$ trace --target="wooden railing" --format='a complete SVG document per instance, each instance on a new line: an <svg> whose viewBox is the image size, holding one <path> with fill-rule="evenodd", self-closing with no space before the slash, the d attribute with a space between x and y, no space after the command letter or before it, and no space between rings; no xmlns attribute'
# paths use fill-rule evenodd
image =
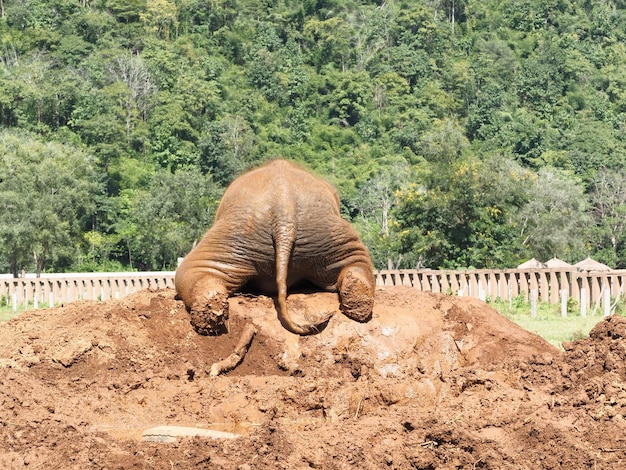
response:
<svg viewBox="0 0 626 470"><path fill-rule="evenodd" d="M510 300L521 297L528 302L539 301L566 304L572 298L579 306L583 315L588 308L602 306L603 312L610 311L611 306L626 290L626 270L600 271L579 271L574 268L561 269L458 270L382 270L375 273L377 286L410 286L419 290L453 295L474 297L484 300ZM51 307L81 299L92 300L105 300L119 298L143 289L173 287L174 272L124 272L112 273L51 274L34 277L14 278L0 275L0 301L5 306L39 308L44 306Z"/></svg>
<svg viewBox="0 0 626 470"><path fill-rule="evenodd" d="M78 300L100 300L117 299L138 291L149 288L158 289L168 287L173 287L174 272L122 272L118 273L83 273L47 274L40 277L24 277L20 278L0 277L0 299L6 305L12 305L13 309L17 311L18 306L37 308L44 306L51 307L68 303Z"/></svg>
<svg viewBox="0 0 626 470"><path fill-rule="evenodd" d="M575 268L555 268L551 269L464 270L458 271L436 270L381 270L376 273L376 283L380 286L406 285L420 290L454 295L475 297L482 300L495 299L510 301L521 296L529 303L540 301L563 305L562 311L564 315L570 299L574 300L580 309L581 315L585 315L590 306L596 309L601 306L604 313L608 314L614 308L614 304L626 291L626 270L596 271L579 271Z"/></svg>

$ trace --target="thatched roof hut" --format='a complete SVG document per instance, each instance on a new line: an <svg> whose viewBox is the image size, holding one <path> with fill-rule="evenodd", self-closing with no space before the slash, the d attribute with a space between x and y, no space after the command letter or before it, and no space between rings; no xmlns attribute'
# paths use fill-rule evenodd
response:
<svg viewBox="0 0 626 470"><path fill-rule="evenodd" d="M531 259L517 266L517 269L540 269L545 267L543 263L540 262L534 258Z"/></svg>
<svg viewBox="0 0 626 470"><path fill-rule="evenodd" d="M610 267L593 259L589 257L577 263L573 266L580 271L611 271Z"/></svg>
<svg viewBox="0 0 626 470"><path fill-rule="evenodd" d="M555 257L544 263L544 264L546 268L570 268L573 266L572 265L564 261L559 259Z"/></svg>

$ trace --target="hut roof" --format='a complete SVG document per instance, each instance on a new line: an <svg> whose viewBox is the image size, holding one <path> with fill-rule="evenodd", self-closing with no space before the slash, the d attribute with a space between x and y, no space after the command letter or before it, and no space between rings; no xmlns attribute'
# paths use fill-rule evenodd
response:
<svg viewBox="0 0 626 470"><path fill-rule="evenodd" d="M534 258L531 259L517 266L518 269L523 269L540 268L544 268L544 264L540 262Z"/></svg>
<svg viewBox="0 0 626 470"><path fill-rule="evenodd" d="M553 258L544 263L546 268L563 268L572 267L572 265L564 261L559 259L556 257Z"/></svg>
<svg viewBox="0 0 626 470"><path fill-rule="evenodd" d="M592 259L589 257L579 262L574 265L578 270L583 271L609 271L612 269L606 265Z"/></svg>

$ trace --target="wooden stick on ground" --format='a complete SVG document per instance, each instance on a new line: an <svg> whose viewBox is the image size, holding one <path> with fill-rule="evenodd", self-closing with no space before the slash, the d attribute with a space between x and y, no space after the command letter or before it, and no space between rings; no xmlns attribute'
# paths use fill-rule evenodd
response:
<svg viewBox="0 0 626 470"><path fill-rule="evenodd" d="M252 324L248 324L244 329L240 338L233 352L227 358L212 364L209 375L211 377L216 377L222 373L229 371L237 367L244 358L255 334L256 334L256 330Z"/></svg>

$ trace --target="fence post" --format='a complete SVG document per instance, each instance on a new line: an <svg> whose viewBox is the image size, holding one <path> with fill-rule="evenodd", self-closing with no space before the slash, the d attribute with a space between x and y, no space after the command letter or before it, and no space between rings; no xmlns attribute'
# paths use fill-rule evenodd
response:
<svg viewBox="0 0 626 470"><path fill-rule="evenodd" d="M522 271L521 273L520 271L519 283L520 281L519 289L519 293L520 295L524 295L524 300L526 301L529 299L528 294L530 289L529 282L528 274L526 271Z"/></svg>
<svg viewBox="0 0 626 470"><path fill-rule="evenodd" d="M538 278L539 294L543 302L550 302L549 291L549 285L548 278L546 273L541 270L538 274L539 280Z"/></svg>
<svg viewBox="0 0 626 470"><path fill-rule="evenodd" d="M581 317L586 317L587 309L587 289L583 286L580 290L580 299Z"/></svg>
<svg viewBox="0 0 626 470"><path fill-rule="evenodd" d="M452 293L451 283L449 282L448 275L449 275L448 271L442 271L440 278L441 292L445 294Z"/></svg>
<svg viewBox="0 0 626 470"><path fill-rule="evenodd" d="M565 289L561 289L561 313L562 317L567 317L567 301L568 303L567 290Z"/></svg>
<svg viewBox="0 0 626 470"><path fill-rule="evenodd" d="M461 271L459 275L459 284L458 295L461 297L465 295L469 292L469 285L466 273L465 271Z"/></svg>
<svg viewBox="0 0 626 470"><path fill-rule="evenodd" d="M537 289L532 289L530 292L530 297L531 315L532 317L536 317L537 313L537 305L538 293Z"/></svg>
<svg viewBox="0 0 626 470"><path fill-rule="evenodd" d="M610 315L611 313L611 305L610 294L610 290L605 288L603 294L603 298L604 316L606 317Z"/></svg>

